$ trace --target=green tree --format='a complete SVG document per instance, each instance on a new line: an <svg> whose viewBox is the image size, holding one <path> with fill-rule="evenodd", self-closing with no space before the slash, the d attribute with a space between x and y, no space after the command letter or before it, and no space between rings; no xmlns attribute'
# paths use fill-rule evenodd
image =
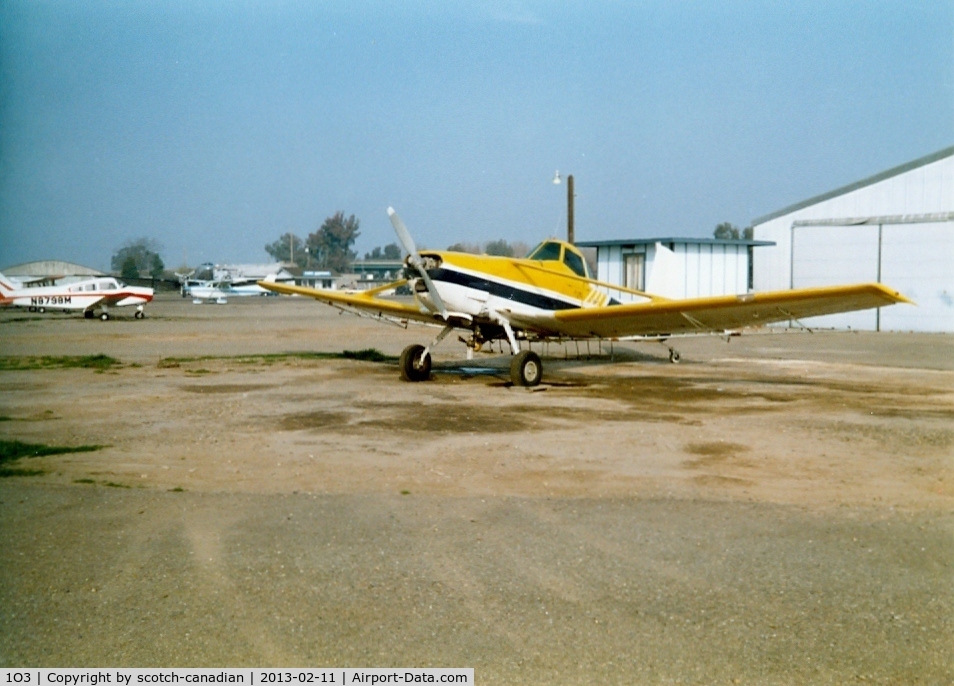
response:
<svg viewBox="0 0 954 686"><path fill-rule="evenodd" d="M479 254L482 252L479 244L474 244L462 242L459 242L448 246L447 250L453 252L458 252L474 254Z"/></svg>
<svg viewBox="0 0 954 686"><path fill-rule="evenodd" d="M120 272L121 276L126 279L139 278L142 274L147 273L155 277L161 276L164 269L164 264L159 254L160 247L156 241L146 238L141 238L129 242L115 252L111 259L111 267L114 272Z"/></svg>
<svg viewBox="0 0 954 686"><path fill-rule="evenodd" d="M739 239L740 235L739 228L728 222L719 223L714 230L713 235L716 239Z"/></svg>
<svg viewBox="0 0 954 686"><path fill-rule="evenodd" d="M138 279L140 274L134 257L130 255L126 257L121 266L121 278L125 280Z"/></svg>
<svg viewBox="0 0 954 686"><path fill-rule="evenodd" d="M485 245L485 252L487 255L496 256L513 257L515 253L513 247L504 239L498 239L500 240L490 241Z"/></svg>
<svg viewBox="0 0 954 686"><path fill-rule="evenodd" d="M360 234L359 230L360 222L353 214L346 218L343 212L339 211L332 216L327 218L317 232L310 234L307 239L307 245L313 259L319 268L326 269L340 273L348 271L357 255L351 248Z"/></svg>
<svg viewBox="0 0 954 686"><path fill-rule="evenodd" d="M402 252L400 247L395 242L382 247L376 247L369 253L365 253L364 260L371 260L382 259L387 260L400 260L402 257Z"/></svg>
<svg viewBox="0 0 954 686"><path fill-rule="evenodd" d="M302 240L294 234L290 232L282 235L279 239L272 243L265 246L265 251L274 259L279 262L294 264L305 268L308 255L305 250L305 245Z"/></svg>
<svg viewBox="0 0 954 686"><path fill-rule="evenodd" d="M149 273L153 279L161 278L165 268L164 263L158 253L153 253Z"/></svg>

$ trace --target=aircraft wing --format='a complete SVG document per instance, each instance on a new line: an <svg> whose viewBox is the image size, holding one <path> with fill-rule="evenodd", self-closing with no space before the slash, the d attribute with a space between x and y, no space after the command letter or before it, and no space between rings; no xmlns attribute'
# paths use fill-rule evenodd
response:
<svg viewBox="0 0 954 686"><path fill-rule="evenodd" d="M545 316L530 316L513 313L506 314L513 325L545 335L561 335L571 337L625 338L632 336L658 336L694 333L714 333L821 315L867 309L903 302L912 303L909 299L881 284L870 283L844 286L819 287L770 292L676 300L666 300L643 303L560 310Z"/></svg>
<svg viewBox="0 0 954 686"><path fill-rule="evenodd" d="M309 297L333 305L357 310L378 316L386 316L406 320L413 320L431 323L440 321L438 315L421 309L417 306L376 297L378 293L398 287L407 283L405 279L359 293L343 293L338 291L326 290L273 282L259 281L257 285L274 292L284 294L296 294Z"/></svg>

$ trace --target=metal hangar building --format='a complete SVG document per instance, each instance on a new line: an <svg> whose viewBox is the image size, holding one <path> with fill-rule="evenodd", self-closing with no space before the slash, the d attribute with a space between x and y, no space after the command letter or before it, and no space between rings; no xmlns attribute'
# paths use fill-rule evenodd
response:
<svg viewBox="0 0 954 686"><path fill-rule="evenodd" d="M753 221L754 238L775 242L775 246L757 251L754 258L754 290L763 291L860 282L882 282L915 301L918 306L900 305L873 310L806 319L809 326L841 329L954 332L954 146L788 207Z"/></svg>
<svg viewBox="0 0 954 686"><path fill-rule="evenodd" d="M598 241L577 241L576 247L596 249L596 279L607 283L674 299L741 294L751 290L753 285L752 257L755 247L775 245L771 242L750 240L698 238L650 238ZM622 302L632 301L634 297L625 293L611 293Z"/></svg>

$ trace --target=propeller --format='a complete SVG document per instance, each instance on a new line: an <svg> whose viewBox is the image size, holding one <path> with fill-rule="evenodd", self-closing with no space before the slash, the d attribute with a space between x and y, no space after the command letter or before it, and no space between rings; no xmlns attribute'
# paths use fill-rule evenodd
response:
<svg viewBox="0 0 954 686"><path fill-rule="evenodd" d="M408 263L416 269L423 279L430 297L439 310L443 319L448 320L448 311L436 287L425 270L423 261L408 230L400 218L392 207L388 207L388 215L400 242L409 256Z"/></svg>

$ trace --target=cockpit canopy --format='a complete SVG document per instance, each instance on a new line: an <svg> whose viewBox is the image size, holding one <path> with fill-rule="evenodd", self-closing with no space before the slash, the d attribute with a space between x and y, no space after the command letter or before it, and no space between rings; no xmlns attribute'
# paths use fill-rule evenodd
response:
<svg viewBox="0 0 954 686"><path fill-rule="evenodd" d="M561 262L577 275L586 278L590 277L582 254L576 248L569 244L553 240L548 240L541 243L530 252L527 259L543 261L554 261Z"/></svg>

